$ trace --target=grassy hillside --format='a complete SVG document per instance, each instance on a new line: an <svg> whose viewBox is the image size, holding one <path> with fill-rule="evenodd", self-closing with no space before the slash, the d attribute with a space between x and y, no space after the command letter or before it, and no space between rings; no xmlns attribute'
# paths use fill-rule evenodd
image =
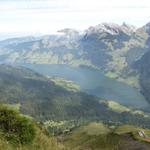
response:
<svg viewBox="0 0 150 150"><path fill-rule="evenodd" d="M46 134L46 129L45 131L43 127L40 127L32 120L28 118L21 114L16 110L9 105L9 106L1 104L0 107L0 149L7 150L17 150L15 149L24 150L60 150L64 149L64 146L60 143L58 143L56 138L54 137L50 137L47 135Z"/></svg>
<svg viewBox="0 0 150 150"><path fill-rule="evenodd" d="M48 133L44 126L38 124L32 120L21 114L13 107L15 106L1 104L0 107L0 149L9 150L86 150L84 149L93 150L138 150L136 149L145 150L149 150L150 146L149 141L139 136L138 131L144 131L150 138L150 129L145 129L131 125L112 126L104 124L101 122L92 122L78 128L66 134L60 135L56 137L48 134Z"/></svg>
<svg viewBox="0 0 150 150"><path fill-rule="evenodd" d="M145 143L144 139L140 139L139 134L138 136L138 131L144 130L145 131L144 129L134 126L129 125L117 126L112 127L112 126L105 125L101 123L95 122L88 124L85 126L81 127L68 135L64 137L64 141L63 141L66 146L73 150L82 150L86 149L91 150L138 150L136 149L144 150L148 150L150 149L150 145L149 143ZM150 130L146 130L148 131L146 133L150 132ZM132 136L135 135L136 135L136 137Z"/></svg>
<svg viewBox="0 0 150 150"><path fill-rule="evenodd" d="M49 77L50 79L51 80L57 85L62 87L70 91L75 91L73 92L80 91L80 86L74 82L73 81L65 80L64 78L58 77Z"/></svg>

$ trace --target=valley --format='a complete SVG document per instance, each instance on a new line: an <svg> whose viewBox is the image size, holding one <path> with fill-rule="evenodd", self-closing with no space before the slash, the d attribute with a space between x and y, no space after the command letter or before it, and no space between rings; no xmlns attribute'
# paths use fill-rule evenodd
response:
<svg viewBox="0 0 150 150"><path fill-rule="evenodd" d="M7 39L0 41L0 131L0 149L13 150L86 150L150 150L150 145L149 141L150 135L150 101L149 97L150 93L149 71L150 25L149 23L139 28L124 23L120 25L112 23L103 23L98 25L90 27L81 32L70 28L59 30L60 34L40 36L36 37L30 36ZM14 137L18 137L16 141Z"/></svg>
<svg viewBox="0 0 150 150"><path fill-rule="evenodd" d="M37 72L46 76L55 77L59 77L63 78L67 80L70 80L74 82L78 85L79 85L81 91L93 95L97 96L103 99L109 100L113 100L124 105L137 108L145 109L149 107L147 102L142 94L136 89L128 85L123 83L107 77L102 73L98 70L88 67L73 67L69 65L59 65L41 64L20 64L23 66L31 69L36 71Z"/></svg>

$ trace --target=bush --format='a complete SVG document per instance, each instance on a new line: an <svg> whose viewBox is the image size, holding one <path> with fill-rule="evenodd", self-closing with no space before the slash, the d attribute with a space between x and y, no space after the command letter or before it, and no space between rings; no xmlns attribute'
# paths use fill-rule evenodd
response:
<svg viewBox="0 0 150 150"><path fill-rule="evenodd" d="M19 114L19 112L12 110L11 109L7 107L2 105L1 107L0 105L0 131L7 140L13 143L20 144L27 144L32 143L33 139L34 139L36 134L36 130L34 126L34 123L26 117Z"/></svg>

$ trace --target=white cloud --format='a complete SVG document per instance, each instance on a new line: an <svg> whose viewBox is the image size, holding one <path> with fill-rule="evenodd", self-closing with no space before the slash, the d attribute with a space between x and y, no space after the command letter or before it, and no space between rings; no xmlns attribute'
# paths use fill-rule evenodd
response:
<svg viewBox="0 0 150 150"><path fill-rule="evenodd" d="M150 5L149 0L91 0L7 0L5 1L0 1L0 32L17 32L40 33L46 34L50 33L54 33L59 29L67 27L81 29L87 28L89 26L98 24L102 22L113 22L120 23L125 22L139 26L140 26L150 21L149 13Z"/></svg>

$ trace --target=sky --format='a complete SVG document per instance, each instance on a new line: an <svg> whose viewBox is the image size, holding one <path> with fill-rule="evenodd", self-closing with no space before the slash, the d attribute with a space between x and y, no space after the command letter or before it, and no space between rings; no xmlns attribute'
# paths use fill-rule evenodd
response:
<svg viewBox="0 0 150 150"><path fill-rule="evenodd" d="M76 29L81 30L88 28L89 26L93 26L99 24L103 22L112 23L116 23L121 24L125 22L129 24L132 24L138 27L142 26L150 21L150 0L0 0L0 36L14 35L18 35L25 34L23 35L42 34L55 34L59 30L65 28L72 28Z"/></svg>

